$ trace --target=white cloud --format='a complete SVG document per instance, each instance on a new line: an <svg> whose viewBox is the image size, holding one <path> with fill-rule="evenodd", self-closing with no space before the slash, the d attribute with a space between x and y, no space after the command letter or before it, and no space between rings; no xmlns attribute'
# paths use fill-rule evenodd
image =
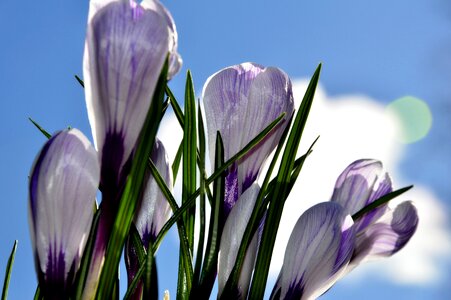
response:
<svg viewBox="0 0 451 300"><path fill-rule="evenodd" d="M295 223L304 210L316 203L329 200L336 178L348 164L359 158L373 158L381 160L392 176L396 189L413 182L404 182L398 171L398 164L402 156L405 145L399 142L399 123L395 116L387 114L383 106L367 96L361 95L346 95L338 97L329 97L323 88L319 85L302 141L300 152L305 152L316 137L320 137L306 163L286 204L275 248L271 270L272 281L276 277L282 264L286 244ZM346 281L350 283L358 281L368 276L378 276L402 284L431 284L441 278L447 263L451 261L451 235L447 228L449 222L443 205L427 187L415 183L415 188L401 197L402 200L413 200L419 212L420 221L417 233L407 246L394 257L362 265L348 275ZM182 137L182 132L174 115L169 113L160 127L159 137L165 145L172 162ZM294 94L297 102L302 99L307 83L301 80L293 83ZM181 195L181 188L178 184L175 189L175 195Z"/></svg>

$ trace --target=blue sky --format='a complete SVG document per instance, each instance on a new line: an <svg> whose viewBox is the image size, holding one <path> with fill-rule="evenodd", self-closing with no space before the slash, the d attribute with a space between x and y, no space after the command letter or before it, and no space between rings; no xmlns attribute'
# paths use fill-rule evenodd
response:
<svg viewBox="0 0 451 300"><path fill-rule="evenodd" d="M172 13L178 27L180 52L184 61L183 71L170 83L177 95L183 95L184 73L189 68L193 73L195 86L198 94L209 75L226 66L247 61L283 68L292 78L304 78L311 75L319 62L323 63L321 83L330 103L338 102L343 95L357 95L371 99L381 107L403 96L412 95L425 101L432 112L433 122L432 129L426 137L418 142L402 146L403 150L396 158L397 172L404 183L414 183L427 188L428 194L439 200L444 215L448 217L451 205L451 130L451 86L451 5L444 0L316 1L287 0L283 1L182 1L168 0L163 2ZM15 238L20 240L11 282L10 299L30 299L36 286L31 246L29 240L27 214L27 176L34 158L45 140L27 120L32 117L52 133L71 124L90 136L83 91L73 78L75 74L82 75L82 61L88 1L22 1L2 0L0 4L0 130L3 140L0 144L0 188L2 192L0 203L0 273L4 270L8 254ZM348 298L383 299L449 299L451 289L447 283L451 280L450 256L437 257L446 267L439 272L440 279L428 284L410 283L399 284L385 278L371 277L371 271L359 279L341 283L332 289L325 299L343 299ZM173 289L176 264L170 255L177 242L171 235L159 251L160 283L168 281L168 288ZM449 231L450 223L447 217L442 226ZM343 135L352 136L352 132L342 132ZM413 256L411 265L417 263Z"/></svg>

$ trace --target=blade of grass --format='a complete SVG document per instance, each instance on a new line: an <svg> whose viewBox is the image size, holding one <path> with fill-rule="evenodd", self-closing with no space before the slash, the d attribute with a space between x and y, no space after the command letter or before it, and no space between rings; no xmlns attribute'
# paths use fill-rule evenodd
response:
<svg viewBox="0 0 451 300"><path fill-rule="evenodd" d="M17 248L18 241L16 239L13 246L13 247L8 260L6 268L4 281L2 293L2 300L6 300L8 295L8 290L11 277L12 268L14 263L15 256Z"/></svg>
<svg viewBox="0 0 451 300"><path fill-rule="evenodd" d="M208 299L211 293L215 280L217 269L219 247L221 236L220 228L224 197L225 175L219 177L214 181L213 192L213 199L211 211L208 237L206 250L198 287L195 292L192 299ZM224 149L222 139L220 134L218 131L216 140L215 167L223 165L224 155Z"/></svg>
<svg viewBox="0 0 451 300"><path fill-rule="evenodd" d="M75 283L76 288L74 294L74 299L81 299L91 261L94 246L94 242L96 237L97 227L99 220L100 214L100 210L97 210L94 215L89 235L81 261L80 266Z"/></svg>
<svg viewBox="0 0 451 300"><path fill-rule="evenodd" d="M206 175L205 168L205 134L202 115L199 103L198 106L198 125L199 147L199 167L201 175L200 178L200 184L199 191L200 189L199 204L199 237L197 247L197 252L195 265L194 272L194 283L196 286L199 281L203 257L205 230L205 184Z"/></svg>
<svg viewBox="0 0 451 300"><path fill-rule="evenodd" d="M84 88L84 82L78 75L74 75L75 78L80 85Z"/></svg>
<svg viewBox="0 0 451 300"><path fill-rule="evenodd" d="M413 184L409 186L405 187L389 193L379 198L373 202L364 207L352 216L352 217L354 221L360 218L369 212L386 203L387 203L396 197L406 192L412 188L413 188Z"/></svg>
<svg viewBox="0 0 451 300"><path fill-rule="evenodd" d="M30 117L29 118L29 119L32 123L45 137L49 139L51 138L51 134L50 134L42 127Z"/></svg>
<svg viewBox="0 0 451 300"><path fill-rule="evenodd" d="M252 282L249 294L249 299L262 299L264 295L268 274L270 264L275 241L285 201L288 196L290 188L290 181L297 151L308 116L313 100L321 69L321 65L319 65L311 79L294 122L287 141L280 165L273 193L269 195L270 201L267 215L263 231L262 238L256 261L256 265Z"/></svg>

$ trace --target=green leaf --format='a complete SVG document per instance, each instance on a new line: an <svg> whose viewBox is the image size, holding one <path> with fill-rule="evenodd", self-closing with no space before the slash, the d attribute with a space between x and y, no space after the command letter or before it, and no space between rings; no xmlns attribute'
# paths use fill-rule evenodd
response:
<svg viewBox="0 0 451 300"><path fill-rule="evenodd" d="M15 255L17 248L18 241L16 239L13 246L13 247L8 260L5 273L5 277L3 286L2 295L2 300L6 300L8 295L8 290L11 277L12 268L14 263Z"/></svg>
<svg viewBox="0 0 451 300"><path fill-rule="evenodd" d="M115 276L112 275L117 273L118 267L126 237L129 232L137 204L137 200L141 191L146 168L147 164L143 163L149 159L152 150L159 125L155 120L161 120L162 107L164 99L164 89L166 82L168 66L168 62L166 61L158 81L149 112L141 132L139 141L132 162L131 170L126 182L125 187L119 205L118 211L111 234L106 251L104 265L100 277L96 298L99 299L111 299L111 294L113 290L115 282Z"/></svg>
<svg viewBox="0 0 451 300"><path fill-rule="evenodd" d="M166 86L166 92L169 97L170 101L170 103L173 109L177 119L182 129L184 128L184 116L180 106L174 95L168 86Z"/></svg>
<svg viewBox="0 0 451 300"><path fill-rule="evenodd" d="M80 85L84 88L84 81L77 75L75 75L74 74L75 78Z"/></svg>
<svg viewBox="0 0 451 300"><path fill-rule="evenodd" d="M185 91L185 112L183 128L183 152L182 163L183 167L182 178L182 203L185 203L196 190L196 185L197 171L196 167L197 153L197 141L196 118L196 106L193 83L191 74L188 70ZM181 252L180 254L179 271L177 297L179 299L187 299L190 292L191 286L186 277L185 263ZM195 205L187 211L184 217L184 223L186 227L186 234L188 238L189 249L192 253L194 244Z"/></svg>
<svg viewBox="0 0 451 300"><path fill-rule="evenodd" d="M413 184L409 186L405 187L389 193L379 198L373 202L364 207L352 216L352 217L354 221L360 218L369 212L386 203L387 203L396 197L406 192L412 188L413 188Z"/></svg>
<svg viewBox="0 0 451 300"><path fill-rule="evenodd" d="M45 137L49 139L51 138L51 134L50 134L42 127L30 117L29 118L29 119L32 123Z"/></svg>
<svg viewBox="0 0 451 300"><path fill-rule="evenodd" d="M36 289L35 294L33 298L35 300L39 300L43 299L43 295L41 295L40 288L39 284Z"/></svg>
<svg viewBox="0 0 451 300"><path fill-rule="evenodd" d="M173 162L172 167L173 181L176 182L177 175L178 173L179 167L181 160L183 152L183 139L179 145L176 155Z"/></svg>
<svg viewBox="0 0 451 300"><path fill-rule="evenodd" d="M88 274L91 262L97 230L97 226L99 221L100 215L100 211L94 205L94 209L97 210L94 215L90 231L85 248L82 256L79 270L76 278L75 285L74 299L81 299Z"/></svg>
<svg viewBox="0 0 451 300"><path fill-rule="evenodd" d="M269 195L270 201L267 215L263 231L262 238L256 261L256 265L249 295L249 299L262 299L264 295L268 274L270 264L276 236L285 202L290 190L290 182L297 151L313 100L321 69L321 65L319 65L312 78L303 99L287 141L280 165L273 193Z"/></svg>
<svg viewBox="0 0 451 300"><path fill-rule="evenodd" d="M199 204L199 236L197 248L197 252L194 273L194 277L196 286L200 277L201 267L203 258L203 254L205 234L205 193L206 185L205 181L207 176L205 170L205 147L206 149L205 133L200 105L198 105L198 125L199 147L199 168L201 173L200 180L200 184L199 191L200 189Z"/></svg>
<svg viewBox="0 0 451 300"><path fill-rule="evenodd" d="M218 177L214 182L213 193L213 200L211 211L208 238L203 265L198 288L196 290L193 299L208 299L214 284L217 271L218 255L221 236L221 226L223 210L225 179L224 173L223 176ZM215 169L223 164L224 158L224 149L222 139L220 133L218 132L216 140Z"/></svg>

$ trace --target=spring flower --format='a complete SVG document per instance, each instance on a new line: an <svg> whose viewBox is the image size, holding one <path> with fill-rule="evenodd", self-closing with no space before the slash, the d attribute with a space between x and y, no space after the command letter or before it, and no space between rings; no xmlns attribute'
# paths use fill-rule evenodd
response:
<svg viewBox="0 0 451 300"><path fill-rule="evenodd" d="M229 168L226 175L225 216L229 213L240 195L255 181L265 160L277 145L283 132L294 109L291 82L287 75L278 68L261 66L253 63L244 63L223 69L210 77L205 84L203 91L203 102L206 118L210 153L213 162L216 133L220 132L224 142L224 157L226 161L239 151L282 113L286 113L283 121L258 145L244 157Z"/></svg>
<svg viewBox="0 0 451 300"><path fill-rule="evenodd" d="M140 203L135 216L134 223L141 238L142 244L147 251L150 244L154 242L158 234L163 226L169 218L171 211L169 204L158 185L154 177L148 171L144 180L145 184L145 188L141 192ZM172 189L172 170L163 144L157 139L151 155L151 159L168 187ZM129 283L130 284L139 268L139 264L135 249L128 241L126 244L125 259ZM136 288L133 299L139 299L142 292L142 284L140 283Z"/></svg>
<svg viewBox="0 0 451 300"><path fill-rule="evenodd" d="M340 277L344 273L353 253L355 242L355 230L352 219L339 204L332 202L324 202L316 205L304 212L296 223L288 242L281 271L271 295L271 299L316 299L331 287Z"/></svg>
<svg viewBox="0 0 451 300"><path fill-rule="evenodd" d="M47 142L37 157L31 171L29 186L29 210L31 239L35 254L35 260L39 283L42 291L46 299L62 299L67 297L76 275L91 226L95 204L95 198L99 182L100 170L97 154L85 136L77 129L59 131Z"/></svg>
<svg viewBox="0 0 451 300"><path fill-rule="evenodd" d="M356 266L361 262L374 259L378 257L385 257L390 256L402 249L414 234L418 224L418 217L416 209L411 202L407 201L402 203L393 210L385 204L369 212L355 221L356 233L357 234L355 250L348 271L352 270ZM352 162L342 173L337 180L331 201L338 203L345 209L347 213L353 215L369 204L392 191L392 183L388 174L383 169L382 163L376 160L365 159Z"/></svg>
<svg viewBox="0 0 451 300"><path fill-rule="evenodd" d="M253 211L260 189L258 184L254 183L242 194L231 211L224 226L221 238L220 247L220 251L218 261L218 298L220 297L234 266L246 227ZM236 299L245 299L247 295L252 274L254 268L258 245L258 231L254 236L248 248L243 264L238 284L238 291L236 291Z"/></svg>
<svg viewBox="0 0 451 300"><path fill-rule="evenodd" d="M139 4L134 1L124 0L94 0L90 3L84 60L84 73L86 100L89 118L96 147L98 149L101 163L101 182L104 192L108 189L119 190L127 175L129 162L151 103L157 81L170 48L176 47L173 35L169 27L167 12L161 4L154 4L149 0Z"/></svg>
<svg viewBox="0 0 451 300"><path fill-rule="evenodd" d="M153 243L160 230L169 218L171 211L170 205L163 194L153 176L148 172L145 178L146 185L143 191L142 191L140 203L135 216L134 222L141 237L143 245L148 245L150 241ZM151 155L151 159L165 181L166 184L171 190L172 186L172 171L166 151L161 141L160 142L157 138Z"/></svg>

